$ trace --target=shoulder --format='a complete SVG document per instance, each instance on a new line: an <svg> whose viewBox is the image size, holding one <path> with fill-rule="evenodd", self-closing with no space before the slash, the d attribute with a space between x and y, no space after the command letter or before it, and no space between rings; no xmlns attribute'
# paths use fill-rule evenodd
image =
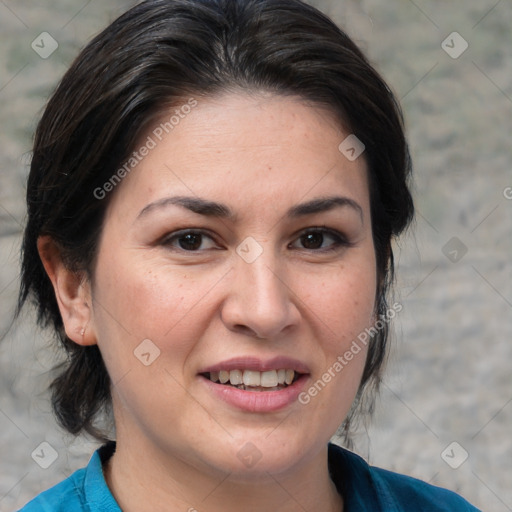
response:
<svg viewBox="0 0 512 512"><path fill-rule="evenodd" d="M399 503L405 507L415 504L415 510L429 512L453 512L457 511L470 512L478 512L477 508L473 506L455 492L435 486L414 478L378 468L371 467L372 478L382 494L384 496Z"/></svg>
<svg viewBox="0 0 512 512"><path fill-rule="evenodd" d="M111 456L115 449L115 442L106 444L95 452L86 468L80 469L75 472L69 477L55 486L40 494L17 512L121 512L106 483L103 473L103 464Z"/></svg>
<svg viewBox="0 0 512 512"><path fill-rule="evenodd" d="M22 508L19 512L39 512L43 511L52 512L66 512L88 510L85 506L84 484L86 469L84 468L75 472L66 479L53 487L43 492L37 496Z"/></svg>
<svg viewBox="0 0 512 512"><path fill-rule="evenodd" d="M477 508L473 506L456 493L443 488L437 487L417 479L404 475L368 465L361 457L349 451L334 445L329 445L329 463L333 480L344 497L355 509L371 505L373 509L385 512L406 512L413 510L420 512L480 512Z"/></svg>

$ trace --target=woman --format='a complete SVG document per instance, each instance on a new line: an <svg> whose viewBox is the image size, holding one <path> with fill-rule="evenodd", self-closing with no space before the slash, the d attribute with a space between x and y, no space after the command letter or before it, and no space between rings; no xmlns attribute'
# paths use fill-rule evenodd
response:
<svg viewBox="0 0 512 512"><path fill-rule="evenodd" d="M385 358L389 321L402 306L386 302L393 273L392 240L409 225L414 210L408 187L410 164L399 108L387 86L349 38L321 13L297 0L149 0L128 11L91 42L78 57L51 98L37 130L27 194L28 222L24 240L20 307L30 295L35 298L41 322L52 325L69 356L52 386L54 410L61 425L74 434L88 432L105 443L86 467L29 503L23 510L80 511L234 510L313 511L394 510L477 510L457 495L411 478L368 466L361 458L328 442L341 424L346 437L357 406L376 392ZM98 427L103 417L112 411L115 435Z"/></svg>

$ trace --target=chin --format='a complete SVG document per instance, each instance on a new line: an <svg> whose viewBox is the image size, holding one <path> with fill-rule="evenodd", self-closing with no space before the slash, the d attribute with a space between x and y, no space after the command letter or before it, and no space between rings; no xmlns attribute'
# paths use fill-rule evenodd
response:
<svg viewBox="0 0 512 512"><path fill-rule="evenodd" d="M211 452L207 455L212 466L224 473L230 473L230 479L242 482L247 481L254 483L255 478L266 480L272 475L285 474L303 464L306 458L312 458L326 446L329 439L327 435L325 441L317 442L313 445L305 445L304 441L310 437L305 433L301 436L291 440L284 429L280 436L277 432L278 427L273 433L266 428L263 434L259 430L259 435L239 435L232 439L228 446L223 448L212 458Z"/></svg>

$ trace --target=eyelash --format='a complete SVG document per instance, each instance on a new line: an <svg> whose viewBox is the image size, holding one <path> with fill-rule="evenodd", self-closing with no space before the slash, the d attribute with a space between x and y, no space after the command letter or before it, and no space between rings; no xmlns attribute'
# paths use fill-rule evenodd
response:
<svg viewBox="0 0 512 512"><path fill-rule="evenodd" d="M309 251L319 253L328 253L336 251L342 248L350 247L355 244L348 241L346 237L341 233L339 231L324 227L311 227L300 232L295 241L310 234L320 234L330 236L334 241L328 248L313 249L301 248L298 250ZM187 250L180 247L173 247L172 242L191 234L204 236L215 242L215 237L207 231L200 229L186 229L184 230L176 231L164 237L161 241L162 245L169 247L173 250L184 253L198 253L208 249ZM288 246L291 245L292 241Z"/></svg>
<svg viewBox="0 0 512 512"><path fill-rule="evenodd" d="M299 236L295 239L297 240L306 235L311 234L318 234L327 235L331 237L334 241L331 245L326 248L320 249L310 249L302 248L302 250L310 251L314 252L325 253L335 252L341 248L345 248L355 245L348 240L347 240L346 236L340 232L336 230L324 227L318 226L314 227L308 228L300 232Z"/></svg>

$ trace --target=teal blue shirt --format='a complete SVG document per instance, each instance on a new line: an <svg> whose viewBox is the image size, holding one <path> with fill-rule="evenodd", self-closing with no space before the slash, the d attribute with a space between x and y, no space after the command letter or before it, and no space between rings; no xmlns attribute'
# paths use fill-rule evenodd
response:
<svg viewBox="0 0 512 512"><path fill-rule="evenodd" d="M344 500L344 512L479 512L479 510L453 492L434 486L413 478L370 466L360 456L332 444L329 447L329 467L332 479ZM58 485L42 493L22 508L20 512L122 512L105 482L102 466L115 450L115 443L109 443L94 453L87 467L77 471Z"/></svg>

